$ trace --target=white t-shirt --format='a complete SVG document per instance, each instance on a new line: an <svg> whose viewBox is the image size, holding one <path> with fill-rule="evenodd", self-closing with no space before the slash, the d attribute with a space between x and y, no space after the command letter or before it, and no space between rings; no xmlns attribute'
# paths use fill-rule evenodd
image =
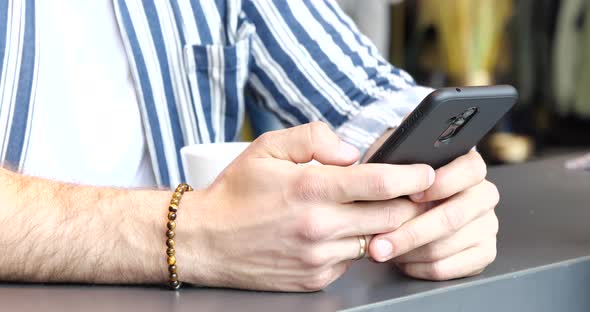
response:
<svg viewBox="0 0 590 312"><path fill-rule="evenodd" d="M54 0L37 2L37 21L40 32L40 56L37 92L35 98L31 135L23 170L26 174L85 184L127 187L150 187L156 185L147 151L136 94L125 50L121 38L111 0Z"/></svg>

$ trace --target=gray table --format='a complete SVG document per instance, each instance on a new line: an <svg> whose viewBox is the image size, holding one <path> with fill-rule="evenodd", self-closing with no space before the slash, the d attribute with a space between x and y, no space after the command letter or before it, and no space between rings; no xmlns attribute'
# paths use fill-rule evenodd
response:
<svg viewBox="0 0 590 312"><path fill-rule="evenodd" d="M574 172L563 169L564 157L522 165L493 168L489 173L490 178L498 184L503 199L497 209L501 222L499 238L499 254L497 260L480 276L447 282L430 282L413 280L399 275L387 266L364 261L357 262L341 279L324 291L311 294L285 294L213 289L186 289L176 293L154 288L68 285L38 285L0 284L0 310L25 312L42 310L53 311L75 310L90 311L206 311L225 310L248 311L330 311L344 309L355 311L572 311L590 311L590 172Z"/></svg>

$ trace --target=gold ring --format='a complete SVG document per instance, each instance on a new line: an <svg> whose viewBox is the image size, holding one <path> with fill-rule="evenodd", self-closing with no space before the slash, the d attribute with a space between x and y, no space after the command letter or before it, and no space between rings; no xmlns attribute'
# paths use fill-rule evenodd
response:
<svg viewBox="0 0 590 312"><path fill-rule="evenodd" d="M364 235L360 235L359 237L358 235L359 245L359 251L358 256L354 259L352 260L359 260L365 257L365 256L367 252L367 248L368 246L366 237Z"/></svg>

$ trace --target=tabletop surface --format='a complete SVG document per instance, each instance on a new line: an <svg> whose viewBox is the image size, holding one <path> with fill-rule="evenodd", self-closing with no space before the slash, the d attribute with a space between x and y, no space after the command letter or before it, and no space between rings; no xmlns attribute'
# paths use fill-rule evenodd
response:
<svg viewBox="0 0 590 312"><path fill-rule="evenodd" d="M442 294L449 294L502 281L525 279L561 268L578 268L582 263L586 266L583 271L569 271L588 287L584 293L590 293L590 172L566 170L563 162L574 155L518 165L490 168L488 177L498 185L502 199L497 209L501 225L498 239L498 258L481 276L445 282L432 282L415 280L400 275L388 265L359 261L340 279L324 291L308 294L293 294L214 289L186 288L177 293L154 287L133 286L129 287L107 286L0 284L0 308L4 311L64 311L71 310L98 311L112 310L123 311L207 311L222 310L251 311L330 311L346 309L375 311L398 304L410 304L414 301L423 300ZM574 299L579 303L590 304L590 299Z"/></svg>

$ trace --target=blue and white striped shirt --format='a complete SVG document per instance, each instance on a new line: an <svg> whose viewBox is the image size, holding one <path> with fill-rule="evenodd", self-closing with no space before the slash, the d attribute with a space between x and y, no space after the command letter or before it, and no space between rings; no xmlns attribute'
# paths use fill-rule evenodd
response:
<svg viewBox="0 0 590 312"><path fill-rule="evenodd" d="M157 183L164 188L184 180L179 150L185 145L236 140L241 127L246 105L254 102L273 112L288 126L320 120L333 127L342 138L364 150L389 127L395 126L431 90L417 86L409 75L386 62L367 38L360 34L354 24L332 0L113 0L117 18L127 52L137 90L146 137ZM35 18L35 0L0 0L0 138L2 142L0 158L1 164L20 170L26 160L28 140L35 101L39 48L39 32ZM245 101L246 94L256 101Z"/></svg>

